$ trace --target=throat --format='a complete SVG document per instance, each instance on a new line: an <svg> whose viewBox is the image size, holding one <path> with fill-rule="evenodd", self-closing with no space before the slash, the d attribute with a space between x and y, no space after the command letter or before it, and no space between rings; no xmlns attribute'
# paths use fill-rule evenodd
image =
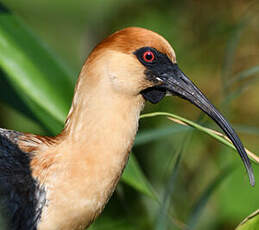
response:
<svg viewBox="0 0 259 230"><path fill-rule="evenodd" d="M66 142L68 141L72 145L85 146L86 149L93 148L102 148L106 149L110 146L115 148L114 151L110 151L110 155L116 152L115 149L121 149L120 152L124 148L129 147L129 143L132 143L138 127L138 123L140 112L143 106L142 95L141 98L132 102L124 98L118 98L118 100L103 98L93 105L86 104L85 107L77 108L72 112L68 118L64 131ZM104 154L109 151L105 151L101 154Z"/></svg>
<svg viewBox="0 0 259 230"><path fill-rule="evenodd" d="M82 84L78 83L72 106L68 116L64 131L58 136L59 142L52 148L48 149L48 155L53 151L57 153L54 166L52 170L59 173L54 173L48 172L47 182L49 190L47 197L48 201L48 207L44 213L45 215L41 223L41 229L49 229L50 224L61 227L59 229L77 229L77 226L86 226L99 215L115 188L127 161L137 130L139 117L144 101L142 95L132 97L126 96L121 96L107 88L103 87L99 83L98 87L90 84ZM66 223L60 221L65 215L67 219ZM55 191L51 189L55 187Z"/></svg>

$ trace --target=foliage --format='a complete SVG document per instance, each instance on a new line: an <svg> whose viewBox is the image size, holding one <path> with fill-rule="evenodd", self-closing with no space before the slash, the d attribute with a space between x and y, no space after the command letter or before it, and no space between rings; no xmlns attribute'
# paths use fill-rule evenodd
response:
<svg viewBox="0 0 259 230"><path fill-rule="evenodd" d="M235 229L238 230L256 230L258 228L259 224L259 209L257 210L242 221L242 223L240 223L240 225Z"/></svg>
<svg viewBox="0 0 259 230"><path fill-rule="evenodd" d="M242 135L247 146L255 151L258 146L256 140L258 133L258 120L255 115L259 110L259 102L252 100L257 96L256 85L256 76L258 76L258 55L250 56L248 50L259 48L254 42L240 44L242 40L249 41L245 33L249 33L258 38L258 31L253 28L254 9L258 6L254 3L248 4L230 2L233 15L242 8L245 16L229 18L229 11L222 8L219 3L199 5L190 0L172 4L170 1L152 2L134 0L121 2L113 0L104 4L101 0L72 2L68 1L51 1L41 0L34 2L23 0L8 0L3 1L12 11L8 10L4 5L0 8L0 100L3 104L0 111L0 123L15 130L17 125L24 131L32 131L44 134L57 134L61 129L70 105L76 74L80 69L86 54L85 44L92 46L99 40L119 28L129 25L145 26L162 34L171 42L173 37L180 62L185 64L186 71L195 76L205 76L198 80L208 93L220 91L212 86L212 77L216 83L218 75L222 75L223 100L219 101L225 114L233 120L238 131L246 131ZM122 177L122 181L104 213L90 229L96 230L101 229L217 229L233 229L242 218L254 209L258 208L258 188L250 189L246 181L239 181L243 174L241 168L235 165L242 165L239 160L226 153L228 149L197 133L185 124L212 136L228 147L233 147L225 138L207 127L211 125L202 117L196 123L173 114L181 113L194 119L198 116L193 107L166 99L161 104L152 107L148 106L142 118L157 115L169 116L182 125L175 125L163 118L141 119L140 130L135 142L134 152ZM252 61L242 63L238 58L245 57ZM171 111L175 113L151 113L155 111ZM230 169L234 164L236 169L233 173ZM257 177L259 169L254 164ZM227 42L227 47L224 55L224 46ZM60 59L54 49L63 57ZM223 65L221 73L217 70ZM246 118L247 113L252 119ZM221 10L215 12L215 7ZM82 40L86 37L87 41Z"/></svg>

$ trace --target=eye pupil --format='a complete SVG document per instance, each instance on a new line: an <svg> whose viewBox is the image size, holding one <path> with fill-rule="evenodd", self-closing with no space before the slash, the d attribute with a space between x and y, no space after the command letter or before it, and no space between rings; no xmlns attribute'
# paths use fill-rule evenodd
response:
<svg viewBox="0 0 259 230"><path fill-rule="evenodd" d="M145 62L152 62L153 61L155 57L153 52L149 51L147 51L143 54L143 58Z"/></svg>
<svg viewBox="0 0 259 230"><path fill-rule="evenodd" d="M149 51L145 56L145 57L147 60L151 60L153 57L153 56Z"/></svg>

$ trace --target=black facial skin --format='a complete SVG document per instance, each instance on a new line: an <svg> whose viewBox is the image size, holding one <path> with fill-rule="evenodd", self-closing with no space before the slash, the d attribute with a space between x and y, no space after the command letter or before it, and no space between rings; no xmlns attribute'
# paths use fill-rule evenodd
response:
<svg viewBox="0 0 259 230"><path fill-rule="evenodd" d="M255 184L255 180L253 172L250 161L242 144L242 143L236 133L230 125L229 123L194 84L179 68L177 64L173 63L168 57L167 55L162 53L151 47L142 47L134 52L139 61L146 67L145 74L147 79L152 82L158 86L151 87L140 92L144 98L152 103L158 103L165 96L167 91L174 95L176 95L190 102L202 110L216 122L230 139L236 148L244 164L248 174L250 183L253 187ZM152 62L148 62L143 59L143 54L148 51L152 51L155 57Z"/></svg>

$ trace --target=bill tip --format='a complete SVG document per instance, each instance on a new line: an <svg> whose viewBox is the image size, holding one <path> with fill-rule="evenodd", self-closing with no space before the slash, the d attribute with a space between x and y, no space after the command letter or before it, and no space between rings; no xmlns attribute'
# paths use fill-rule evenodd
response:
<svg viewBox="0 0 259 230"><path fill-rule="evenodd" d="M255 185L255 180L253 172L251 173L249 173L249 180L252 187L256 186Z"/></svg>

